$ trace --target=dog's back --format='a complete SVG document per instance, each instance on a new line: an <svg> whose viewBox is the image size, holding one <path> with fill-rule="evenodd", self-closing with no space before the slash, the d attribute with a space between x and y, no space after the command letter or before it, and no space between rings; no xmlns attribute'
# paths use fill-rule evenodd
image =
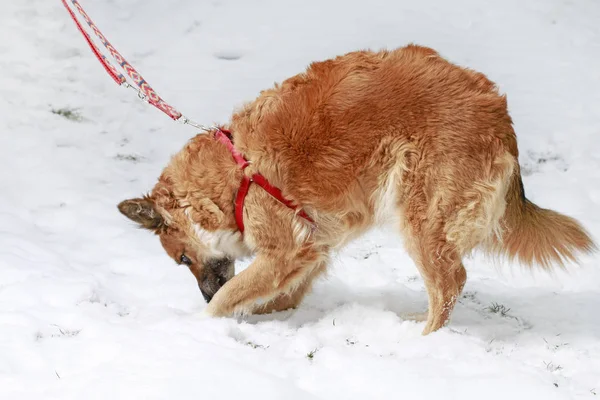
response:
<svg viewBox="0 0 600 400"><path fill-rule="evenodd" d="M506 101L484 75L452 65L429 48L411 45L397 50L377 52L364 51L350 53L328 61L313 63L306 72L293 77L272 89L262 92L259 98L233 116L231 128L235 136L236 146L254 162L254 166L280 187L295 201L324 215L337 214L346 216L348 223L368 225L390 219L389 195L405 199L415 195L415 189L431 198L438 192L465 191L475 182L484 179L484 167L507 150L517 158L516 140L506 108Z"/></svg>

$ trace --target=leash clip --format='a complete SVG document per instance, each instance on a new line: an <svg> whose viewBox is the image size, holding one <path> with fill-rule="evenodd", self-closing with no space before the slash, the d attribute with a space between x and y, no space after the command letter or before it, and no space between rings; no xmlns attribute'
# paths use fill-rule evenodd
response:
<svg viewBox="0 0 600 400"><path fill-rule="evenodd" d="M196 128L201 130L207 133L213 130L218 129L214 126L208 127L204 125L198 123L190 119L183 115L181 115L176 121L184 125L189 125Z"/></svg>
<svg viewBox="0 0 600 400"><path fill-rule="evenodd" d="M130 84L126 81L125 81L120 85L126 88L130 88L134 90L136 93L139 99L148 104L149 104L148 97L138 88Z"/></svg>

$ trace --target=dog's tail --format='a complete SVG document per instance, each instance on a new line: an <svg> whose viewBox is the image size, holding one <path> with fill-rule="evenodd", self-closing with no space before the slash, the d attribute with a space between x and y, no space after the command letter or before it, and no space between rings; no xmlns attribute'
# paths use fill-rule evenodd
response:
<svg viewBox="0 0 600 400"><path fill-rule="evenodd" d="M503 218L503 231L500 239L494 243L494 249L496 253L506 255L511 260L517 259L523 264L530 266L536 264L548 270L555 266L564 268L566 262L577 262L577 256L582 253L590 253L598 249L590 236L577 220L554 211L541 208L526 199L519 166L517 165L513 172L506 196L506 208Z"/></svg>

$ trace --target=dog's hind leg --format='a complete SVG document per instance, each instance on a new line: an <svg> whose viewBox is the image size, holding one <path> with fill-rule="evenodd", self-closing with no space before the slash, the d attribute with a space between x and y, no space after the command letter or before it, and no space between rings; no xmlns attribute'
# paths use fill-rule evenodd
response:
<svg viewBox="0 0 600 400"><path fill-rule="evenodd" d="M467 277L466 271L462 263L460 252L454 244L447 241L443 230L444 222L440 214L432 215L427 219L419 217L415 219L415 215L406 215L409 229L403 229L406 239L406 247L424 280L428 296L429 308L427 315L427 321L423 333L425 335L437 330L447 323L457 300L465 284ZM410 221L426 221L419 224L410 225Z"/></svg>
<svg viewBox="0 0 600 400"><path fill-rule="evenodd" d="M415 261L424 280L428 294L429 308L427 322L422 334L426 335L439 329L447 323L465 284L467 277L466 271L460 259L458 251L450 244L443 240L428 237L421 240L419 255Z"/></svg>

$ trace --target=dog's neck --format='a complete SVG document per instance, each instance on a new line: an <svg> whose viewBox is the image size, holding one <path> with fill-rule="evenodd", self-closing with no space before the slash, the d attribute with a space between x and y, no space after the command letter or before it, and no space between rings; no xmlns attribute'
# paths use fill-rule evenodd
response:
<svg viewBox="0 0 600 400"><path fill-rule="evenodd" d="M187 201L191 202L206 198L213 202L223 213L223 219L220 225L222 229L236 229L235 214L235 197L243 173L232 158L228 149L207 135L198 135L190 140L184 148L172 158L169 164L164 170L152 193L157 197L169 196L179 204L171 204L176 207Z"/></svg>

